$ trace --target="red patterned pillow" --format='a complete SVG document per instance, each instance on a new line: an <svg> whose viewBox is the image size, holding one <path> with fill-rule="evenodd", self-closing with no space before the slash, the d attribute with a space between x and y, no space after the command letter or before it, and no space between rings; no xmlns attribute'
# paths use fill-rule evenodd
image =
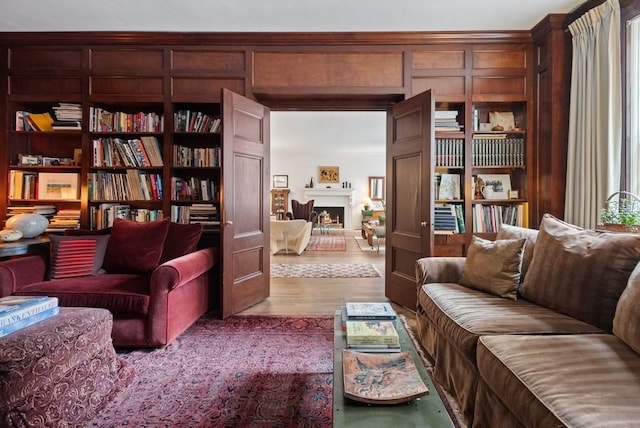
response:
<svg viewBox="0 0 640 428"><path fill-rule="evenodd" d="M66 236L50 235L50 269L49 278L55 279L90 275L94 275L105 272L101 269L109 239L109 235L81 236Z"/></svg>
<svg viewBox="0 0 640 428"><path fill-rule="evenodd" d="M115 218L112 228L103 266L108 273L126 273L139 274L150 273L158 266L167 234L170 222L168 218L162 220L147 222L139 222Z"/></svg>

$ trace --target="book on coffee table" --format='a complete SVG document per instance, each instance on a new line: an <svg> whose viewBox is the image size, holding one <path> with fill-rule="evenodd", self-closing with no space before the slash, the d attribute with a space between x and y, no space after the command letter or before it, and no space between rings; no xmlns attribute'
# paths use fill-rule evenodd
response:
<svg viewBox="0 0 640 428"><path fill-rule="evenodd" d="M394 320L398 317L396 313L388 302L348 302L345 304L347 320Z"/></svg>
<svg viewBox="0 0 640 428"><path fill-rule="evenodd" d="M390 345L395 347L399 346L399 337L393 321L387 320L362 320L360 321L347 321L346 326L347 346L362 345Z"/></svg>
<svg viewBox="0 0 640 428"><path fill-rule="evenodd" d="M429 393L428 389L422 379L413 361L409 352L373 354L343 350L342 358L343 364L344 396L353 400L373 404L381 404L385 405L403 403L425 395Z"/></svg>

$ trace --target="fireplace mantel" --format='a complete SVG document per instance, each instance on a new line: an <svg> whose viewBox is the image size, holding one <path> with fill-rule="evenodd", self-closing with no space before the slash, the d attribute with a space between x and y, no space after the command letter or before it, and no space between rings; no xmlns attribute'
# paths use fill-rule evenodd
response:
<svg viewBox="0 0 640 428"><path fill-rule="evenodd" d="M354 189L334 188L304 188L303 193L306 201L313 199L314 201L314 206L324 206L343 207L345 212L344 217L344 229L352 229L351 221Z"/></svg>

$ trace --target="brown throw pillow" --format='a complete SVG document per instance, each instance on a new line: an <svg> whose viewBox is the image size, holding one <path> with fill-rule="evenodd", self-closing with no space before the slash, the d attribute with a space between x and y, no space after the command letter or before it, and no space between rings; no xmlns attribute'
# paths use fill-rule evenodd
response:
<svg viewBox="0 0 640 428"><path fill-rule="evenodd" d="M533 259L523 283L520 287L520 295L530 301L576 318L610 332L612 331L613 319L619 297L626 286L631 273L640 260L640 234L602 232L584 229L564 222L546 213L542 220L539 234L535 246Z"/></svg>
<svg viewBox="0 0 640 428"><path fill-rule="evenodd" d="M613 333L635 351L640 354L640 264L638 264L630 276L627 286L623 292L618 302L613 323Z"/></svg>
<svg viewBox="0 0 640 428"><path fill-rule="evenodd" d="M163 220L147 222L140 222L118 219L114 220L103 266L108 273L150 273L158 266L169 227L169 218Z"/></svg>
<svg viewBox="0 0 640 428"><path fill-rule="evenodd" d="M520 280L522 260L526 239L513 239L490 241L474 236L468 250L463 270L463 275L460 283L465 286L514 300L517 298L517 290Z"/></svg>
<svg viewBox="0 0 640 428"><path fill-rule="evenodd" d="M67 277L73 277L98 274L103 273L102 267L110 235L72 236L62 236L49 234L50 244L50 268L49 277L52 279Z"/></svg>
<svg viewBox="0 0 640 428"><path fill-rule="evenodd" d="M175 222L171 222L169 226L167 237L165 241L160 263L188 254L196 250L200 238L203 230L202 224L184 224Z"/></svg>
<svg viewBox="0 0 640 428"><path fill-rule="evenodd" d="M524 249L521 272L520 282L522 283L524 280L532 259L536 241L539 231L535 229L531 229L512 225L502 224L499 229L495 240L512 239L519 239L526 238L526 243Z"/></svg>

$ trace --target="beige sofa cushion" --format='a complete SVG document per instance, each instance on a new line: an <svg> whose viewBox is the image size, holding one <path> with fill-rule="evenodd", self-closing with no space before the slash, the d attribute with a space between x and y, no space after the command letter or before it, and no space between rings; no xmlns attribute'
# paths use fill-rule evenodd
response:
<svg viewBox="0 0 640 428"><path fill-rule="evenodd" d="M618 303L613 323L613 333L622 340L630 347L640 354L640 264L638 264L632 273L629 279L628 284L621 296Z"/></svg>
<svg viewBox="0 0 640 428"><path fill-rule="evenodd" d="M468 360L474 364L477 340L480 336L502 334L558 334L599 333L603 331L591 325L562 314L526 301L522 299L515 301L506 299L457 284L449 283L430 283L422 286L422 291L418 295L418 304L434 326L449 342L463 353Z"/></svg>
<svg viewBox="0 0 640 428"><path fill-rule="evenodd" d="M486 336L479 339L477 354L478 371L484 383L525 426L546 427L564 426L577 427L637 427L640 420L640 357L616 337L608 334L585 335L533 336ZM477 411L489 411L478 406Z"/></svg>
<svg viewBox="0 0 640 428"><path fill-rule="evenodd" d="M632 271L640 260L640 234L610 233L583 229L557 219L546 213L542 220L539 234L535 246L533 258L525 279L519 290L524 298L538 304L561 312L611 332L616 305Z"/></svg>
<svg viewBox="0 0 640 428"><path fill-rule="evenodd" d="M471 244L468 250L460 284L475 289L515 300L517 296L517 288L520 282L522 258L525 239L507 239L492 241L473 236Z"/></svg>
<svg viewBox="0 0 640 428"><path fill-rule="evenodd" d="M533 257L535 245L539 231L538 230L504 224L502 224L499 229L495 240L512 239L526 239L526 243L524 247L524 251L522 259L521 275L520 282L523 282Z"/></svg>

